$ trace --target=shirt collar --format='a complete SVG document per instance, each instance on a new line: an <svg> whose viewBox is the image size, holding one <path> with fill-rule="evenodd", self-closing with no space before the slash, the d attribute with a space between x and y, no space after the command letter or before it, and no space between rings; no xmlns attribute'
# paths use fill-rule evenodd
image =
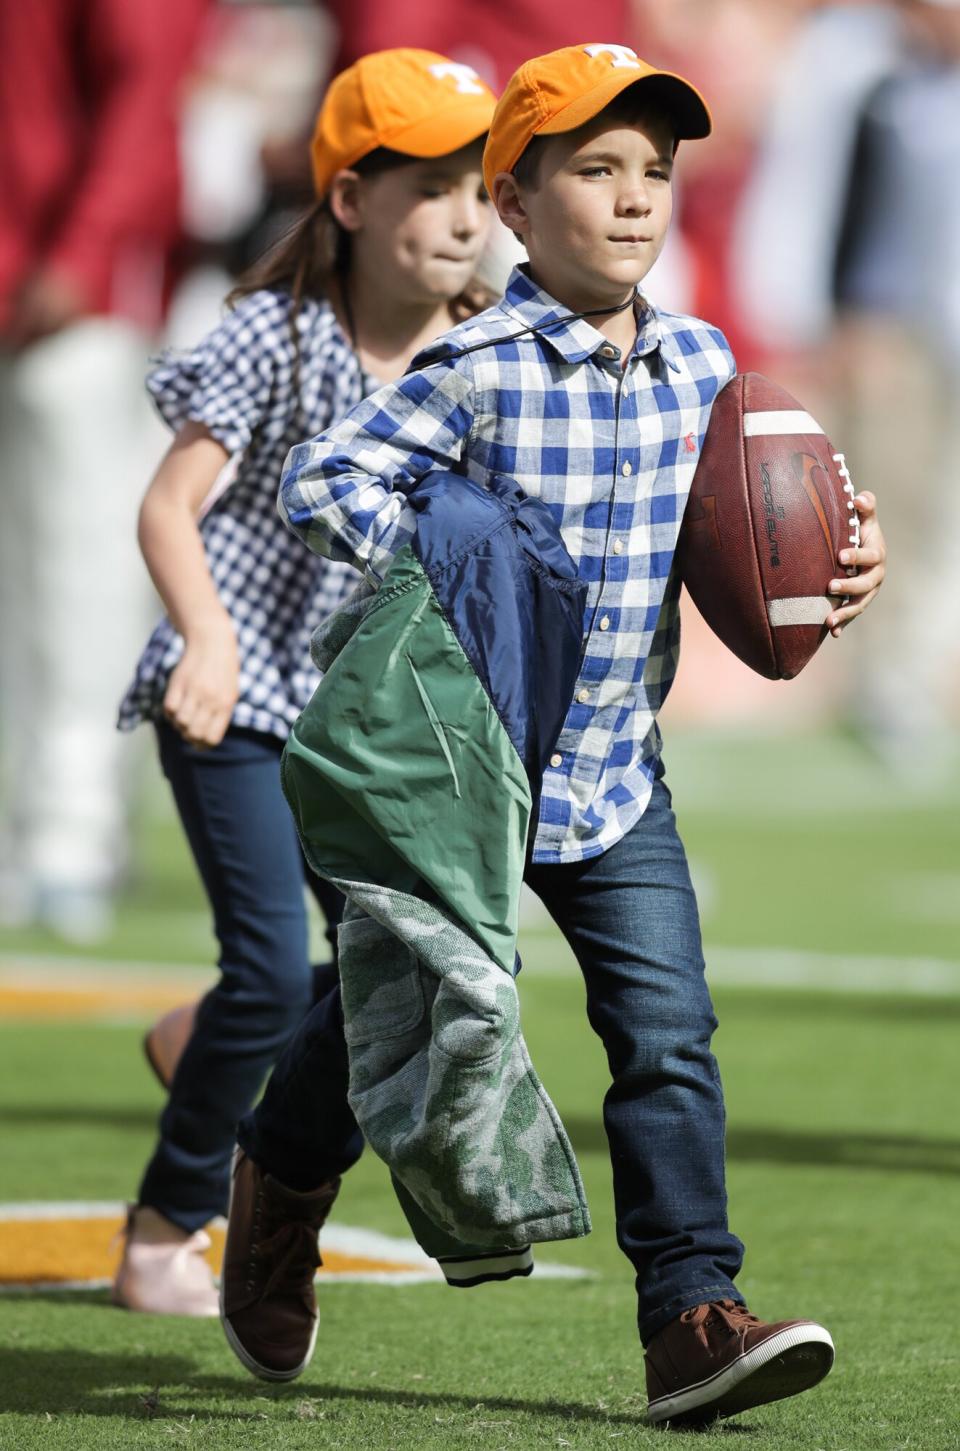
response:
<svg viewBox="0 0 960 1451"><path fill-rule="evenodd" d="M608 339L586 319L581 318L565 323L555 322L568 314L569 310L535 284L522 265L514 268L509 279L501 307L504 312L528 325L537 327L539 336L567 363L580 363L610 346ZM680 371L679 351L675 340L654 305L640 294L638 300L638 333L633 353L642 356L658 351L666 365L675 371ZM542 332L538 331L552 322L557 324Z"/></svg>

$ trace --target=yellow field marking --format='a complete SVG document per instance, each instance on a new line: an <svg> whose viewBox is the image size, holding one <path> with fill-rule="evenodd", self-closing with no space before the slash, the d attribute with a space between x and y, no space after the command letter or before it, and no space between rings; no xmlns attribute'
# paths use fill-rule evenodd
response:
<svg viewBox="0 0 960 1451"><path fill-rule="evenodd" d="M190 999L191 994L182 983L164 987L161 983L150 982L139 985L127 982L114 985L94 984L72 987L0 986L0 1018L42 1020L107 1020L122 1017L146 1017L161 1013Z"/></svg>
<svg viewBox="0 0 960 1451"><path fill-rule="evenodd" d="M0 1294L31 1287L39 1289L102 1287L111 1283L121 1254L125 1207L117 1202L58 1202L0 1204ZM323 1266L318 1277L330 1286L358 1282L397 1286L445 1281L439 1266L412 1240L335 1222L325 1225L322 1237ZM536 1278L584 1279L592 1273L580 1267L539 1262L533 1271ZM219 1273L223 1252L224 1220L217 1220L208 1229L213 1243L208 1258L215 1273Z"/></svg>
<svg viewBox="0 0 960 1451"><path fill-rule="evenodd" d="M148 962L113 962L75 957L48 957L0 952L0 1020L147 1021L180 1004L198 998L216 979L215 969Z"/></svg>
<svg viewBox="0 0 960 1451"><path fill-rule="evenodd" d="M0 1223L0 1285L72 1284L110 1280L115 1273L121 1252L122 1216L82 1218L3 1219ZM321 1276L410 1273L424 1270L413 1254L406 1262L324 1248ZM209 1231L213 1243L207 1258L215 1273L220 1274L225 1231L215 1225Z"/></svg>

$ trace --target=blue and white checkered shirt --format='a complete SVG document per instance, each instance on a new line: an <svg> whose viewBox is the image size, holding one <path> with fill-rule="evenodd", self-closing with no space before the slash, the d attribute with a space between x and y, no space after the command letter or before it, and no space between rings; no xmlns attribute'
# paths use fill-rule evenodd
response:
<svg viewBox="0 0 960 1451"><path fill-rule="evenodd" d="M509 476L549 505L588 590L583 659L574 699L544 779L533 860L544 863L572 862L597 855L615 844L641 816L649 800L661 742L655 718L675 676L679 646L679 583L671 567L680 523L713 401L735 368L723 334L699 320L638 307L638 338L624 368L619 350L585 320L556 324L548 331L499 342L525 325L545 326L568 312L517 268L501 303L459 326L414 362L419 369L368 397L339 424L289 454L281 485L280 510L292 528L316 551L357 565L377 584L395 552L412 536L415 515L404 497L430 470L454 470L483 485L494 473ZM437 353L489 340L491 345L463 356L437 357Z"/></svg>
<svg viewBox="0 0 960 1451"><path fill-rule="evenodd" d="M276 497L283 459L291 445L308 433L331 425L377 385L363 372L327 301L304 300L297 318L301 354L299 397L295 390L294 351L289 322L292 300L284 293L259 291L243 299L191 353L167 356L146 382L164 419L175 431L191 419L202 423L233 457L236 475L205 513L199 525L208 566L220 599L236 625L240 656L239 695L231 723L284 738L320 680L309 655L312 631L355 589L359 578L350 566L311 555L283 526L277 515ZM151 634L119 712L121 730L160 714L169 675L182 656L185 642L165 617Z"/></svg>

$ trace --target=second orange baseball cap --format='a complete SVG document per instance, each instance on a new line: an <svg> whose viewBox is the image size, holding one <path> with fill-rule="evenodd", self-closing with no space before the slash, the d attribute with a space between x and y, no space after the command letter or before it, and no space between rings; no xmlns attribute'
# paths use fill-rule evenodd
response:
<svg viewBox="0 0 960 1451"><path fill-rule="evenodd" d="M477 139L489 129L497 98L473 69L432 51L399 47L366 55L335 77L329 87L317 119L311 149L316 195L324 197L336 172L349 167L380 147L418 158L431 158L449 154Z"/></svg>
<svg viewBox="0 0 960 1451"><path fill-rule="evenodd" d="M677 74L661 70L638 57L631 48L617 44L589 43L563 48L523 63L510 79L494 113L484 153L484 180L491 195L495 176L502 172L511 172L532 138L570 131L593 119L625 89L639 82L657 80L658 95L671 113L677 139L698 139L710 134L712 122L706 102L694 86Z"/></svg>

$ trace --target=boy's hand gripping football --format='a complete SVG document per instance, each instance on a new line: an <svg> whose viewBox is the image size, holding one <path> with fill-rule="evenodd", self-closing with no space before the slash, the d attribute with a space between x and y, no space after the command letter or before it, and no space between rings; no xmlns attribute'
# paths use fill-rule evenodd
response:
<svg viewBox="0 0 960 1451"><path fill-rule="evenodd" d="M833 636L838 637L849 622L863 612L876 596L885 576L886 550L884 537L877 517L875 496L866 490L856 495L854 503L859 519L860 542L857 546L843 549L838 556L839 564L846 570L857 570L856 575L839 577L830 582L830 593L847 598L846 602L828 617L827 624Z"/></svg>

